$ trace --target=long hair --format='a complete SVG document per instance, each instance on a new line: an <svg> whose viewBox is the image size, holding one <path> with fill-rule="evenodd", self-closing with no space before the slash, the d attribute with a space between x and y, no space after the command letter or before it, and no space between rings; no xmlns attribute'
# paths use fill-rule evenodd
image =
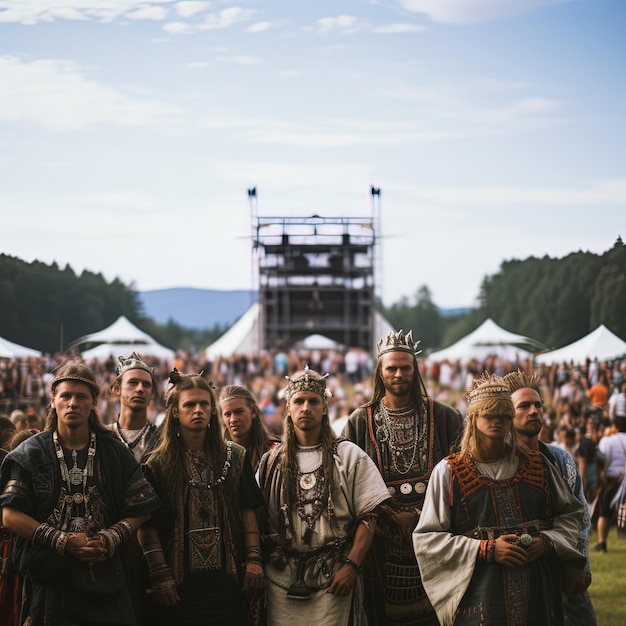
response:
<svg viewBox="0 0 626 626"><path fill-rule="evenodd" d="M151 460L158 460L163 472L163 479L165 483L165 493L171 507L175 509L180 495L187 485L188 479L186 467L185 446L179 435L180 429L178 417L178 408L181 392L196 388L207 391L211 399L211 409L204 449L205 457L209 465L211 482L218 478L226 459L226 445L221 433L216 397L212 383L199 374L185 375L175 370L170 375L170 384L165 397L165 414L161 429L161 438L159 443L145 461L149 466Z"/></svg>
<svg viewBox="0 0 626 626"><path fill-rule="evenodd" d="M55 377L51 383L50 394L54 394L56 387L62 382L72 382L85 384L90 389L95 403L99 395L100 391L95 375L91 369L83 363L74 361L70 361L61 365L55 373ZM115 436L113 432L104 426L100 420L95 410L92 407L88 420L89 427L92 432L100 435ZM45 422L45 430L55 431L58 427L58 416L55 408L50 403Z"/></svg>
<svg viewBox="0 0 626 626"><path fill-rule="evenodd" d="M414 370L411 382L412 404L416 407L418 416L422 412L424 400L428 395L421 377L419 371L417 360L418 359L414 358ZM383 399L386 393L382 375L382 355L378 359L376 367L373 375L374 383L374 388L371 399L362 406L366 407L375 406Z"/></svg>
<svg viewBox="0 0 626 626"><path fill-rule="evenodd" d="M262 412L258 405L255 397L247 388L237 385L227 385L221 388L218 401L221 409L221 403L227 400L237 398L243 399L247 404L253 416L251 427L249 432L250 436L249 443L247 447L247 456L252 466L255 471L259 464L261 458L268 450L271 444L278 441L271 431L266 423ZM228 426L224 423L224 439L234 441L233 437Z"/></svg>
<svg viewBox="0 0 626 626"><path fill-rule="evenodd" d="M516 439L515 430L513 426L513 418L515 414L512 400L504 398L487 398L480 401L470 404L467 409L465 419L465 425L460 447L460 454L463 456L471 455L477 451L478 443L478 431L476 427L476 419L484 414L499 415L510 418L510 428L508 433L505 438L505 445L508 451L516 448Z"/></svg>

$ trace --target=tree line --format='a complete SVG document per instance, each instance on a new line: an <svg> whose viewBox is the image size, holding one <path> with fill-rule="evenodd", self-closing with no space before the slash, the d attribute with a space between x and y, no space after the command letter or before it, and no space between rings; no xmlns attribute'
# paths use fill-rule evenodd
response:
<svg viewBox="0 0 626 626"><path fill-rule="evenodd" d="M446 347L478 327L488 317L506 329L538 340L549 348L557 348L572 342L604 324L619 336L626 339L626 247L619 236L613 247L601 255L579 251L560 259L548 257L504 261L495 275L484 277L476 308L453 315L444 315L433 300L428 286L421 286L412 298L404 297L389 307L379 304L380 310L395 328L412 329L423 350ZM36 261L30 263L0 253L0 337L49 353L62 352L78 338L107 326L122 315L164 345L174 349L202 348L216 340L228 328L217 325L210 329L187 329L170 320L166 325L159 324L145 314L139 295L133 288L116 279L108 283L101 274L85 270L78 276L69 265L62 269L55 263L49 265Z"/></svg>
<svg viewBox="0 0 626 626"><path fill-rule="evenodd" d="M423 350L447 347L473 330L489 317L507 330L538 340L550 349L562 347L584 336L602 324L626 341L626 247L619 236L613 247L601 255L579 251L562 258L543 257L504 261L495 275L485 277L482 283L477 307L460 315L444 316L432 300L428 286L421 286L412 299L405 298L382 311L395 328L414 329L414 335L422 339L421 346Z"/></svg>
<svg viewBox="0 0 626 626"><path fill-rule="evenodd" d="M11 341L49 353L63 352L78 338L106 327L122 315L162 344L173 349L189 349L209 345L226 330L218 325L211 329L186 329L170 320L166 325L159 324L145 314L138 292L118 279L108 283L101 274L85 270L78 276L69 265L62 269L55 263L48 265L38 261L31 263L0 253L0 336Z"/></svg>

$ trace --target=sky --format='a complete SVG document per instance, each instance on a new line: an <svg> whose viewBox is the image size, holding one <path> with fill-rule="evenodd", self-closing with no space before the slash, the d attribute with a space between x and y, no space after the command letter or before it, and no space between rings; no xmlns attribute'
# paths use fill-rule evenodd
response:
<svg viewBox="0 0 626 626"><path fill-rule="evenodd" d="M474 306L484 277L497 273L503 260L548 256L559 258L580 250L602 254L626 233L626 36L626 3L621 0L264 0L0 0L0 254L103 274L107 282L117 278L139 291L175 287L255 289L251 240L254 211L260 216L380 216L381 297L388 306L428 285L434 303L442 307ZM372 203L371 186L381 189L380 204ZM257 188L256 206L250 204L247 189Z"/></svg>

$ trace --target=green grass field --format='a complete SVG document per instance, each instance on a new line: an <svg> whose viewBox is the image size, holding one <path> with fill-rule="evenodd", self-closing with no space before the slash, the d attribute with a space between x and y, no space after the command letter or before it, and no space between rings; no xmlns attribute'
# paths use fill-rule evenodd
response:
<svg viewBox="0 0 626 626"><path fill-rule="evenodd" d="M618 538L616 528L612 527L607 544L608 549L607 553L598 553L591 551L590 556L592 575L592 582L589 591L596 613L599 626L626 626L626 538ZM590 539L590 547L593 548L596 544L597 539L594 531Z"/></svg>

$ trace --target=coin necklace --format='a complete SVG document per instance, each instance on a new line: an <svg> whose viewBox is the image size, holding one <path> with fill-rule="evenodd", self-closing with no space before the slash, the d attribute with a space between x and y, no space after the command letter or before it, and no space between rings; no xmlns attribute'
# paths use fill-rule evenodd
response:
<svg viewBox="0 0 626 626"><path fill-rule="evenodd" d="M90 440L86 464L84 468L80 469L77 464L78 452L72 449L73 468L69 469L65 460L64 454L58 438L58 431L53 431L53 439L56 455L59 461L60 470L62 479L65 484L65 492L64 501L65 505L70 507L70 524L77 527L72 530L84 530L82 527L84 519L78 515L74 515L75 507L83 504L87 505L89 499L86 490L88 477L93 475L94 458L96 453L96 437L94 432L90 433ZM72 486L76 487L81 486L81 491L77 490L73 492Z"/></svg>

